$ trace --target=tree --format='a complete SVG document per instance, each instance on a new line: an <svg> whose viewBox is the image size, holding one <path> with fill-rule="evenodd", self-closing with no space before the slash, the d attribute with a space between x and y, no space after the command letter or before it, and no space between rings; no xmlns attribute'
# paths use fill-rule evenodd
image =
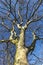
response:
<svg viewBox="0 0 43 65"><path fill-rule="evenodd" d="M1 21L0 25L4 26L6 29L7 30L4 29L3 31L7 31L11 33L10 34L9 39L4 39L4 36L2 40L0 40L0 44L2 42L6 42L6 43L10 42L16 46L16 50L15 59L14 65L29 65L27 61L27 57L26 59L27 54L31 53L31 55L33 51L34 51L37 39L38 40L43 40L42 36L41 38L39 34L38 36L36 33L37 29L38 31L41 27L42 26L38 24L38 22L42 21L40 22L42 22L43 18L43 11L42 7L41 9L39 8L43 6L43 1L41 0L33 1L35 0L31 1L33 0L14 0L16 1L10 0L0 0L1 5L0 6L0 23ZM28 29L32 32L33 40L31 45L30 46L26 46L25 43L25 33L27 29ZM36 23L39 25L36 27L35 28L35 30L32 29L34 26L33 27L30 25L35 23ZM5 25L5 20L7 24L10 20L11 25L11 27L9 27L10 26L8 23L8 27L6 24ZM17 28L20 33L19 35L19 33L15 31L16 27L17 27Z"/></svg>

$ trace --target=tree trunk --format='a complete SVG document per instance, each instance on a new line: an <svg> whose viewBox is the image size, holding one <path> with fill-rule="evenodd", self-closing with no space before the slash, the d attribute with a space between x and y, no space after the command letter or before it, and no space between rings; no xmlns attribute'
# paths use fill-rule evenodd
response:
<svg viewBox="0 0 43 65"><path fill-rule="evenodd" d="M24 29L21 29L20 36L18 37L20 37L19 41L16 45L17 49L16 47L16 51L15 58L14 65L29 65L27 61L26 54L26 50L24 46L23 47L24 43Z"/></svg>

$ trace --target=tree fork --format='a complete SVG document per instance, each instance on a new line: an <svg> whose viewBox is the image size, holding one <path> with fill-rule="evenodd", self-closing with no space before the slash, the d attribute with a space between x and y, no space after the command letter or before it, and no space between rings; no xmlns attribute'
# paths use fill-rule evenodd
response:
<svg viewBox="0 0 43 65"><path fill-rule="evenodd" d="M23 27L22 26L19 38L19 41L16 45L17 49L16 47L16 51L15 58L14 65L29 65L27 61L26 55L27 51L27 50L24 46L24 33L25 31Z"/></svg>

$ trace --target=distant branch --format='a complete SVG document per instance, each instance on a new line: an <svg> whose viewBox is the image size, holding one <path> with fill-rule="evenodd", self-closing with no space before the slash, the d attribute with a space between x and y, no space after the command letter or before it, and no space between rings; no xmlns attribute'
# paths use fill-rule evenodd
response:
<svg viewBox="0 0 43 65"><path fill-rule="evenodd" d="M43 14L42 16L38 16L37 18L32 20L31 18L35 15L35 13L38 9L40 6L42 2L42 0L38 0L38 3L35 9L34 10L34 11L31 16L27 21L25 25L26 27L27 28L30 23L39 21L40 20L43 18Z"/></svg>
<svg viewBox="0 0 43 65"><path fill-rule="evenodd" d="M32 32L33 37L33 41L31 45L29 47L25 47L28 49L27 54L31 52L31 55L33 51L34 51L37 39L38 40L43 40L43 38L41 38L35 34L35 31Z"/></svg>
<svg viewBox="0 0 43 65"><path fill-rule="evenodd" d="M42 58L40 58L33 53L32 55L33 55L40 61L38 62L43 62L40 60L43 60Z"/></svg>
<svg viewBox="0 0 43 65"><path fill-rule="evenodd" d="M28 6L30 2L30 0L29 0L26 7L26 17L27 19L28 11Z"/></svg>
<svg viewBox="0 0 43 65"><path fill-rule="evenodd" d="M27 21L27 22L33 17L35 13L38 9L40 6L42 2L42 0L38 0L38 2L36 3L38 3L35 9L34 10L34 11L30 17Z"/></svg>
<svg viewBox="0 0 43 65"><path fill-rule="evenodd" d="M43 19L43 15L39 17L36 18L38 19L34 19L30 22L36 22L42 19Z"/></svg>
<svg viewBox="0 0 43 65"><path fill-rule="evenodd" d="M20 19L22 23L22 16L20 15L20 11L18 9L18 14L20 18Z"/></svg>
<svg viewBox="0 0 43 65"><path fill-rule="evenodd" d="M5 22L0 23L0 25L4 26L8 31L10 31L9 27L5 24L4 23ZM2 21L5 21L3 19L2 19Z"/></svg>
<svg viewBox="0 0 43 65"><path fill-rule="evenodd" d="M29 24L36 22L37 22L42 19L43 19L43 15L39 17L38 17L35 19L31 20L26 23L24 27L26 28L27 28ZM25 27L25 26L26 26L27 27Z"/></svg>
<svg viewBox="0 0 43 65"><path fill-rule="evenodd" d="M10 9L10 13L11 11L11 0L10 1L10 5L9 3Z"/></svg>

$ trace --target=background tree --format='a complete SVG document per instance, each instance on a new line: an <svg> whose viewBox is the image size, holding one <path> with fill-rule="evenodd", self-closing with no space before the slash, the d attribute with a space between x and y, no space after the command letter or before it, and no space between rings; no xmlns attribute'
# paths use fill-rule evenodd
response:
<svg viewBox="0 0 43 65"><path fill-rule="evenodd" d="M0 43L4 43L5 44L6 42L6 49L5 49L7 56L7 58L8 62L7 60L8 65L28 65L30 64L27 62L27 58L28 54L33 55L39 59L37 60L41 59L37 57L33 52L36 46L37 41L40 40L42 41L43 39L43 21L42 23L43 19L43 1L41 0L0 0ZM13 45L11 44L16 45L14 47L16 46L16 53L14 53L16 54L12 53L12 51L8 49ZM11 64L10 57L11 59L10 55L13 55L11 56L15 59L13 63L14 64ZM15 51L13 48L13 52L15 52ZM5 62L2 63L5 65ZM1 51L3 51L2 49ZM15 55L15 58L14 56Z"/></svg>

